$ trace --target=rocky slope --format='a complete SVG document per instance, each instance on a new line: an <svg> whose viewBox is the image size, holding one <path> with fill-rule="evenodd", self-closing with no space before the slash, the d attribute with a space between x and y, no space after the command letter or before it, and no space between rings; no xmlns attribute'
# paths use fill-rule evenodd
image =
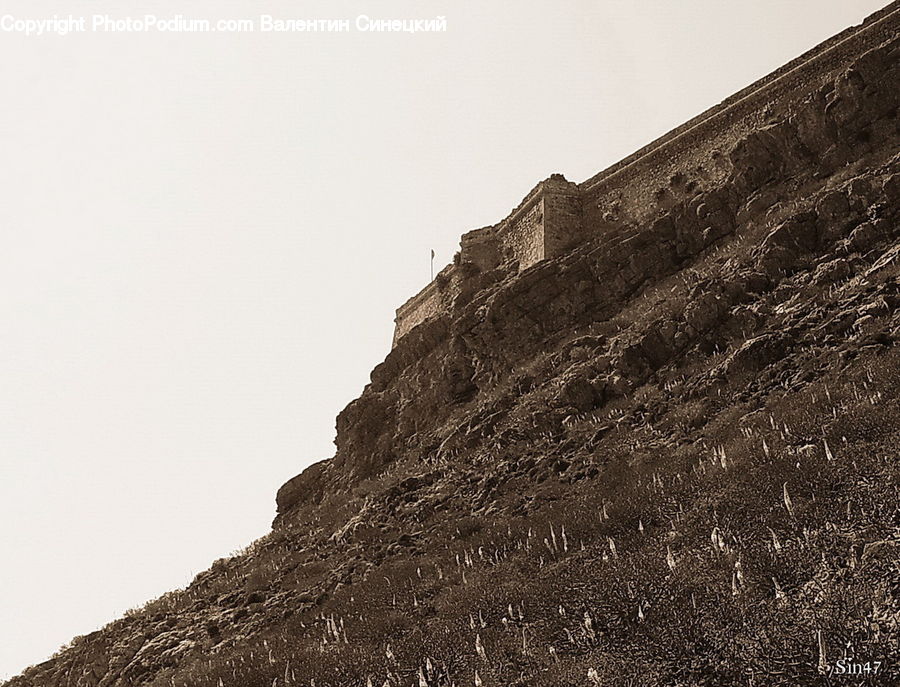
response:
<svg viewBox="0 0 900 687"><path fill-rule="evenodd" d="M900 87L900 42L895 38L857 57L832 81L734 143L722 181L710 186L673 178L674 192L641 222L590 239L567 254L518 273L501 268L444 314L413 329L373 372L370 386L337 417L336 455L307 469L280 489L274 530L237 557L217 561L190 584L85 637L6 684L10 687L224 686L663 685L827 685L840 661L881 662L873 682L900 680L900 533L897 453L900 443L900 139L897 110Z"/></svg>

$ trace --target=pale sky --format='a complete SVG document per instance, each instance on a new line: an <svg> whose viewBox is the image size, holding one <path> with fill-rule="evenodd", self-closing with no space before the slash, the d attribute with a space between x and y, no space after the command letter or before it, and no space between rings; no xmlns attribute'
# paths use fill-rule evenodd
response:
<svg viewBox="0 0 900 687"><path fill-rule="evenodd" d="M885 4L888 0L618 0L522 2L296 2L240 1L148 2L130 14L121 1L0 1L0 15L39 19L52 14L226 18L383 18L447 18L446 33L236 34L91 33L34 37L0 32L0 473L0 679L51 655L60 645L173 588L269 530L277 487L311 462L333 454L334 417L363 387L390 347L394 310L428 281L430 248L437 252L436 270L451 260L462 232L501 220L536 182L557 171L579 182Z"/></svg>

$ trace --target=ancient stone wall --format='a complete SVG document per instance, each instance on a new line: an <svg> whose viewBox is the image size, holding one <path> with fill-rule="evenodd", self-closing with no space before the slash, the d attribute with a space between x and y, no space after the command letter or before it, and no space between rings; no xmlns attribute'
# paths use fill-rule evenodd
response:
<svg viewBox="0 0 900 687"><path fill-rule="evenodd" d="M893 37L896 30L896 3L871 16L863 25L849 28L762 78L579 185L583 195L583 219L585 232L614 232L629 224L633 225L653 217L661 207L724 182L731 170L727 154L737 142L779 117L788 115L798 101L831 83L853 58Z"/></svg>
<svg viewBox="0 0 900 687"><path fill-rule="evenodd" d="M556 174L536 185L508 217L497 224L464 235L460 263L477 266L476 273L491 270L501 263L516 271L526 270L544 259L561 255L589 238L606 237L611 244L633 236L669 210L723 184L734 171L732 151L755 132L765 129L771 122L790 118L798 104L814 94L831 98L827 91L854 58L896 36L898 5L894 3L869 18L860 26L852 27L816 47L582 183L577 185ZM437 315L453 303L430 286L398 310L394 343L418 324ZM464 273L456 272L453 280L465 279ZM457 284L460 290L471 290L471 286Z"/></svg>
<svg viewBox="0 0 900 687"><path fill-rule="evenodd" d="M434 281L396 310L393 346L416 326L440 314L452 305L453 299L463 293L470 292L477 281L474 276L492 271L503 262L519 271L545 259L544 232L544 187L546 182L540 182L506 218L497 224L468 232L461 237L460 251L454 263L443 269ZM560 193L571 193L571 187L577 191L577 186L563 180L557 183Z"/></svg>
<svg viewBox="0 0 900 687"><path fill-rule="evenodd" d="M523 270L544 259L543 246L544 213L543 196L538 187L538 192L531 197L504 222L499 232L501 252L505 259L516 264L519 270Z"/></svg>
<svg viewBox="0 0 900 687"><path fill-rule="evenodd" d="M475 269L473 275L471 262L464 264L451 264L442 269L430 283L418 293L396 310L395 329L392 347L405 335L418 325L450 310L456 300L463 294L469 294L474 289L480 288L480 282L473 276L480 273L481 269ZM485 272L491 268L490 258L491 246L487 245L476 245L476 257L483 260Z"/></svg>
<svg viewBox="0 0 900 687"><path fill-rule="evenodd" d="M463 235L460 242L460 262L470 263L474 265L481 271L485 272L496 268L500 263L502 258L500 253L496 230L493 226L471 231Z"/></svg>
<svg viewBox="0 0 900 687"><path fill-rule="evenodd" d="M544 226L543 231L543 257L548 258L560 255L573 247L583 240L582 203L581 193L577 184L568 181L561 175L553 175L543 183Z"/></svg>
<svg viewBox="0 0 900 687"><path fill-rule="evenodd" d="M433 281L396 310L395 328L392 346L396 346L400 338L406 334L416 325L440 313L442 308L442 300L440 292L435 281Z"/></svg>
<svg viewBox="0 0 900 687"><path fill-rule="evenodd" d="M546 258L560 253L576 244L581 234L581 203L578 185L567 181L562 175L556 174L535 186L506 218L497 224L468 232L461 237L460 251L454 263L443 270L434 281L400 307L396 313L393 345L417 325L438 315L452 305L453 299L463 293L471 292L478 282L476 276L490 272L502 264L517 272L528 268Z"/></svg>

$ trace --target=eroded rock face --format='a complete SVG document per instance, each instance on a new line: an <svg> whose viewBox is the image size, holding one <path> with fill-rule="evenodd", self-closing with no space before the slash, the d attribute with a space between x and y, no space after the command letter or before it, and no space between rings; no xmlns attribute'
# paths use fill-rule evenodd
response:
<svg viewBox="0 0 900 687"><path fill-rule="evenodd" d="M287 482L278 490L276 497L277 513L285 513L299 503L320 500L325 485L323 480L326 464L324 460L309 466L304 471Z"/></svg>
<svg viewBox="0 0 900 687"><path fill-rule="evenodd" d="M720 325L734 307L798 271L811 268L824 249L834 249L841 240L849 251L863 252L887 238L892 228L882 219L869 219L872 209L889 203L896 192L893 174L855 175L841 183L822 183L853 160L884 149L886 141L896 141L896 94L900 86L896 44L890 43L862 56L828 87L797 105L788 117L738 140L729 156L733 168L725 184L664 204L658 220L611 239L606 235L584 243L562 259L544 262L473 296L469 303L408 342L402 341L391 355L399 362L373 375L373 386L350 408L362 419L356 403L376 403L367 421L360 420L346 435L355 437L380 430L382 439L357 440L355 455L338 428L339 460L358 455L364 463L385 465L390 446L424 447L421 437L422 418L446 416L447 402L474 398L503 382L523 360L532 360L549 338L608 320L642 289L690 264L722 239L733 235L764 232L749 253L754 258L740 269L693 286L689 303L675 321L662 322L634 337L613 337L603 354L609 356L622 386L634 388L679 353L696 345L712 351L719 343L705 334ZM594 408L607 385L595 379L576 377L562 383L556 403L585 412ZM817 184L813 203L803 199L803 210L792 210L784 195L805 181ZM386 419L375 398L394 387L397 418ZM438 393L428 369L443 369L445 393ZM838 104L852 97L869 104L865 107ZM881 148L866 132L878 130ZM465 342L466 353L461 356L459 342ZM810 122L817 122L813 138Z"/></svg>
<svg viewBox="0 0 900 687"><path fill-rule="evenodd" d="M396 428L398 420L398 394L391 389L379 392L367 392L349 405L339 414L337 421L337 452L334 461L355 477L367 477L375 473L394 458L396 447Z"/></svg>
<svg viewBox="0 0 900 687"><path fill-rule="evenodd" d="M499 267L445 312L408 332L374 371L369 386L337 418L336 456L313 465L280 487L275 531L239 556L217 562L187 588L76 642L60 655L8 683L14 687L298 684L347 685L463 684L477 668L490 685L582 685L589 670L612 685L638 654L643 685L677 684L700 674L726 685L748 675L784 675L783 685L818 680L811 647L795 643L830 622L830 642L852 621L858 646L896 656L900 602L890 587L893 484L900 368L895 345L900 333L900 138L896 111L900 80L896 39L837 67L829 81L803 100L778 104L783 115L740 138L720 160L727 172L694 185L685 173L655 207L621 214L648 220L622 222L519 274ZM878 617L846 618L821 599L862 598ZM731 640L736 627L777 647L762 654Z"/></svg>

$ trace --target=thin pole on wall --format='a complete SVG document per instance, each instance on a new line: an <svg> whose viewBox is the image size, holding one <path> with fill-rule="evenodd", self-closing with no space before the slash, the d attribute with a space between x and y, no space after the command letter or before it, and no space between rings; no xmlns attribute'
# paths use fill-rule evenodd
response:
<svg viewBox="0 0 900 687"><path fill-rule="evenodd" d="M433 267L433 263L435 255L435 253L433 249L431 249L431 280L432 282L434 278Z"/></svg>

